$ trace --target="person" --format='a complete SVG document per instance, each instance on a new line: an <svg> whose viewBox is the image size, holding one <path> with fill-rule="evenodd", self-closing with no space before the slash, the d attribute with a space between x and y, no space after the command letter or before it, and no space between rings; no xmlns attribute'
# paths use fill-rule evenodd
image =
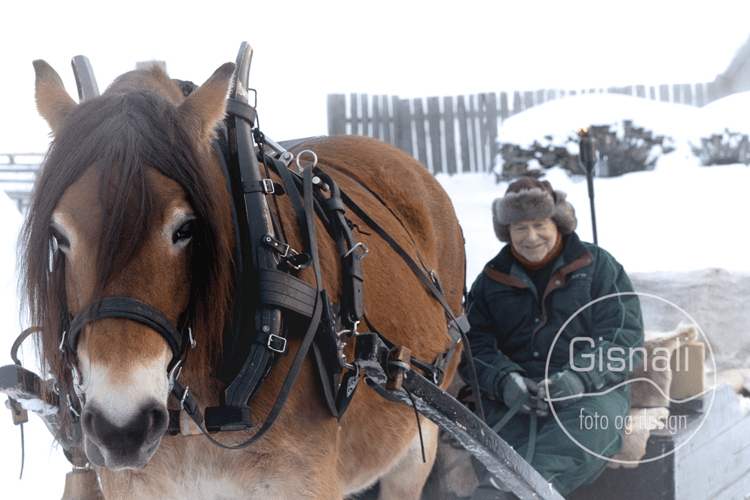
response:
<svg viewBox="0 0 750 500"><path fill-rule="evenodd" d="M563 192L554 190L549 182L526 176L510 184L504 196L492 202L493 230L500 241L509 243L489 262L473 284L467 298L468 336L487 423L564 496L597 477L606 465L606 460L623 448L623 423L631 410L629 386L623 383L642 359L638 348L644 342L640 303L623 268L611 254L596 245L581 241L575 232L577 221L574 209ZM475 460L479 483L472 499L517 498ZM470 375L465 357L458 371L467 382Z"/></svg>

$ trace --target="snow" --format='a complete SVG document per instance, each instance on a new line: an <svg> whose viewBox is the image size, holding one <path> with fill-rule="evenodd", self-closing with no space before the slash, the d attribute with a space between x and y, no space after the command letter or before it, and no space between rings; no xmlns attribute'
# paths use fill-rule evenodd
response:
<svg viewBox="0 0 750 500"><path fill-rule="evenodd" d="M675 151L660 158L653 171L634 173L617 178L594 180L599 243L619 260L628 272L685 271L719 268L740 276L750 272L750 260L742 253L748 241L747 224L748 207L745 197L750 181L750 168L744 165L702 167L690 150L689 142L709 133L720 133L726 128L750 134L750 92L725 98L701 109L617 95L586 95L562 99L529 110L507 120L501 130L501 139L530 142L548 135L565 138L584 126L618 122L630 118L637 125L674 138ZM18 480L20 465L20 438L18 428L11 424L9 412L0 408L0 478L4 498L52 498L62 496L64 474L70 470L60 450L52 447L48 431L34 414L26 427L26 463L23 481ZM494 175L466 174L450 177L440 174L439 180L452 199L466 238L468 286L502 246L493 233L490 209L491 202L504 194L507 183L496 184ZM9 348L19 330L15 279L15 237L21 225L21 217L15 206L4 193L0 192L0 322L0 364L10 364ZM563 170L553 169L545 177L555 188L566 192L577 213L579 234L583 240L592 241L591 221L586 179L582 177L569 177Z"/></svg>

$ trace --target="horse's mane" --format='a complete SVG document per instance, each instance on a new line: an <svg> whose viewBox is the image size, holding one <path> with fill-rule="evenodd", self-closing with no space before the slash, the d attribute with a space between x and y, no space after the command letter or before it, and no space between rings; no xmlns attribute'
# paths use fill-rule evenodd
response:
<svg viewBox="0 0 750 500"><path fill-rule="evenodd" d="M210 341L209 336L220 337L229 302L232 272L231 221L227 222L220 191L223 187L207 178L210 149L207 144L197 144L181 122L178 108L145 85L143 89L124 92L106 92L100 97L80 104L57 133L44 160L31 199L28 218L22 231L19 248L19 261L24 307L33 325L41 327L40 355L43 366L69 388L69 374L58 346L69 319L65 289L65 258L59 251L54 256L49 226L53 212L63 193L91 167L101 169L99 194L104 212L98 232L100 238L96 256L96 281L92 301L101 298L107 284L132 257L151 229L151 217L155 195L146 173L146 166L152 167L182 186L199 222L192 241L192 274L190 316L187 320L204 340L191 358L190 364L193 369L210 371L219 355L220 340ZM126 217L135 234L122 234Z"/></svg>

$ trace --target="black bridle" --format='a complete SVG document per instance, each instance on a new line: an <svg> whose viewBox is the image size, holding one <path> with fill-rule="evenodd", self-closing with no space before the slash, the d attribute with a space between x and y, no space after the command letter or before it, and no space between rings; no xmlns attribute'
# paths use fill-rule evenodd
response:
<svg viewBox="0 0 750 500"><path fill-rule="evenodd" d="M168 367L170 373L180 362L188 345L185 341L185 336L189 338L191 346L194 342L190 333L182 334L164 314L155 308L139 300L133 298L113 296L115 297L105 297L98 301L89 304L80 310L72 320L66 332L64 332L61 347L67 349L67 353L76 356L79 334L85 325L101 319L110 318L126 319L138 322L152 329L163 337L172 352L172 359Z"/></svg>

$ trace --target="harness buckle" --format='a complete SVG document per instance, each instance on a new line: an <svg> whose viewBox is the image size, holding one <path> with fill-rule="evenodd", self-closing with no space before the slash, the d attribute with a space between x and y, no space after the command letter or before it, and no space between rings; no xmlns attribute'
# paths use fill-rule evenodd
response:
<svg viewBox="0 0 750 500"><path fill-rule="evenodd" d="M274 334L270 334L266 346L270 350L279 353L283 354L286 350L287 344L287 338L279 336Z"/></svg>
<svg viewBox="0 0 750 500"><path fill-rule="evenodd" d="M272 180L273 179L262 179L263 192L266 194L273 194L275 191L274 184Z"/></svg>

